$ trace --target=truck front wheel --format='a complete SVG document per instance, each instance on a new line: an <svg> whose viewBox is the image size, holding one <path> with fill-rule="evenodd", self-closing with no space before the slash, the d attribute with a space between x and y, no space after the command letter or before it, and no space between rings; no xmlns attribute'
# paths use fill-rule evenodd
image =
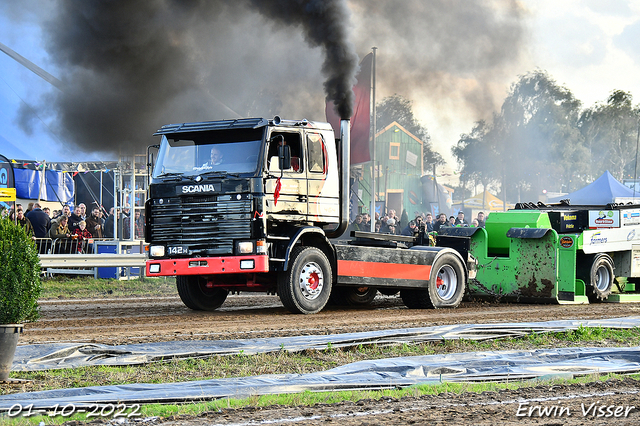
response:
<svg viewBox="0 0 640 426"><path fill-rule="evenodd" d="M455 308L461 303L465 290L465 271L464 266L458 257L450 253L446 253L436 259L432 267L432 272L426 288L410 289L401 290L400 294L404 303L409 309Z"/></svg>
<svg viewBox="0 0 640 426"><path fill-rule="evenodd" d="M320 250L314 247L296 247L291 253L289 270L278 273L278 294L285 308L294 313L311 314L319 312L327 303L331 292L332 282L332 272L330 264L325 254Z"/></svg>
<svg viewBox="0 0 640 426"><path fill-rule="evenodd" d="M197 276L177 276L176 279L177 288L180 298L187 307L194 310L207 311L213 311L223 304L227 297L228 291L224 289L207 287L207 279Z"/></svg>

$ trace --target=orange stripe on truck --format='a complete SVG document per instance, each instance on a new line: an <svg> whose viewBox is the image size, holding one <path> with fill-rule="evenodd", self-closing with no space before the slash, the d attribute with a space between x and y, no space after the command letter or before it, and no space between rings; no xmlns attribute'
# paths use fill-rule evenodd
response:
<svg viewBox="0 0 640 426"><path fill-rule="evenodd" d="M394 263L371 262L343 260L338 260L337 270L338 269L338 276L370 277L396 279L428 280L430 275L431 265L402 264Z"/></svg>

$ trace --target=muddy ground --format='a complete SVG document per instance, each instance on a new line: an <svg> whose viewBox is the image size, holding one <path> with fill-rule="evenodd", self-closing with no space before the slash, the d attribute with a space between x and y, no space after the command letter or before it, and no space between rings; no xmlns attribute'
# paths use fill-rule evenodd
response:
<svg viewBox="0 0 640 426"><path fill-rule="evenodd" d="M292 315L285 310L276 296L243 294L230 296L222 307L214 312L195 312L186 308L177 297L74 300L47 300L41 302L42 319L26 326L19 344L54 342L90 342L114 344L193 339L228 339L311 334L326 334L460 323L492 323L542 321L566 319L599 319L640 315L640 304L545 305L477 303L466 302L454 310L412 310L405 308L398 298L379 296L370 307L362 308L330 307L315 315ZM316 425L333 423L342 425L459 424L493 425L498 424L640 424L639 410L630 406L640 407L638 381L628 380L570 386L542 386L522 390L483 394L443 395L383 401L362 401L356 404L319 405L309 408L269 407L206 413L198 418L174 418L157 421L165 424L188 426L206 424L285 424ZM583 414L593 404L597 411ZM596 409L603 405L602 413Z"/></svg>
<svg viewBox="0 0 640 426"><path fill-rule="evenodd" d="M626 379L622 381L610 381L584 385L540 386L513 391L453 394L380 400L363 400L353 403L318 405L308 408L291 408L281 407L251 408L204 413L197 418L187 416L170 418L160 422L164 426L225 425L231 424L251 426L263 424L307 426L312 425L382 426L403 425L459 425L492 426L532 424L543 425L640 425L640 400L636 380Z"/></svg>
<svg viewBox="0 0 640 426"><path fill-rule="evenodd" d="M447 324L545 321L567 319L599 319L640 315L640 304L545 305L472 303L464 302L458 309L430 310L412 310L405 308L398 297L378 296L370 306L364 308L342 307L329 307L315 315L294 315L285 310L277 297L261 294L231 295L222 307L213 312L195 312L185 307L178 297L133 298L77 300L45 300L40 303L42 318L35 323L27 324L20 344L70 341L115 344L191 339L222 339L251 338L308 334L327 334L411 327L421 327Z"/></svg>

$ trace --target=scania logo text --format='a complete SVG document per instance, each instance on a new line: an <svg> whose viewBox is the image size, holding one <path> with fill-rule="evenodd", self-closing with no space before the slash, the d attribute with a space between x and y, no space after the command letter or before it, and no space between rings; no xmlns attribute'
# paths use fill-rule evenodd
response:
<svg viewBox="0 0 640 426"><path fill-rule="evenodd" d="M191 193L210 192L214 192L214 185L212 184L203 184L201 185L188 185L182 186L182 193Z"/></svg>

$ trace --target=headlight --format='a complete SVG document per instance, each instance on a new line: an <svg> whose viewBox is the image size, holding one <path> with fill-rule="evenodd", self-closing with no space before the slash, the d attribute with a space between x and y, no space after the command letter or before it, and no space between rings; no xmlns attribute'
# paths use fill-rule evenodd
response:
<svg viewBox="0 0 640 426"><path fill-rule="evenodd" d="M160 273L160 264L151 264L149 268L149 272L152 273Z"/></svg>
<svg viewBox="0 0 640 426"><path fill-rule="evenodd" d="M149 251L150 258L151 257L163 257L165 254L165 247L163 246L150 246Z"/></svg>
<svg viewBox="0 0 640 426"><path fill-rule="evenodd" d="M260 240L256 241L256 253L259 254L266 254L267 252L267 245L265 240Z"/></svg>
<svg viewBox="0 0 640 426"><path fill-rule="evenodd" d="M253 253L254 249L254 245L253 241L243 241L237 243L237 253L240 254L249 254Z"/></svg>

